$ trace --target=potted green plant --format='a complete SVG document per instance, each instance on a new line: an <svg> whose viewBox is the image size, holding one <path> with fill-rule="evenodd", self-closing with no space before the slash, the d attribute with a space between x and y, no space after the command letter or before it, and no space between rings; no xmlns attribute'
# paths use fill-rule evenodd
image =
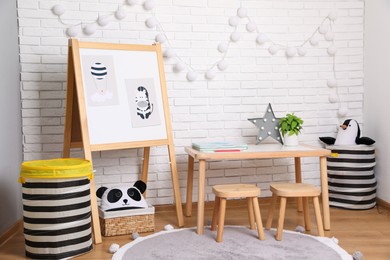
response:
<svg viewBox="0 0 390 260"><path fill-rule="evenodd" d="M295 115L293 114L295 113L289 114L288 112L285 117L281 118L279 122L280 130L282 134L284 144L288 146L294 146L298 145L298 133L299 135L301 128L302 130L302 125L304 121L299 117Z"/></svg>

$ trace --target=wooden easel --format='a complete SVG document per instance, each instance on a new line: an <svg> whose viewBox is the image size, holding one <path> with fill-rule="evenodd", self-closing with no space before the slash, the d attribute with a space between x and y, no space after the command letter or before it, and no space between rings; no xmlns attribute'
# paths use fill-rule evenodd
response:
<svg viewBox="0 0 390 260"><path fill-rule="evenodd" d="M184 226L183 216L176 161L170 117L168 100L165 82L165 76L163 67L161 47L159 44L151 45L132 45L84 42L79 42L75 39L70 39L68 50L68 63L66 109L64 140L64 148L63 153L64 157L69 157L71 148L83 148L85 159L92 161L92 151L98 151L133 148L142 148L144 149L141 179L146 183L148 179L148 167L149 163L150 147L155 146L167 145L168 149L174 194L178 223L179 228ZM80 52L80 48L90 49L113 50L124 51L128 50L135 51L156 52L161 89L162 100L164 113L167 138L154 140L131 141L99 144L91 144L88 128L86 101L84 91ZM94 239L95 245L102 242L94 180L92 178L90 187L91 191L91 205ZM114 135L116 133L109 133Z"/></svg>

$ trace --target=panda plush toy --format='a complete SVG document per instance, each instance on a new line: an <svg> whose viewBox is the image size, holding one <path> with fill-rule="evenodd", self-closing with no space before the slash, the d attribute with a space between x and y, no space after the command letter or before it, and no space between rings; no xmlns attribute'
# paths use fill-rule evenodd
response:
<svg viewBox="0 0 390 260"><path fill-rule="evenodd" d="M142 208L147 208L148 205L142 194L146 189L146 185L143 181L139 180L131 187L128 185L121 185L113 187L108 188L103 186L98 189L96 193L97 197L101 199L101 204L100 208L104 211L113 211L133 209Z"/></svg>

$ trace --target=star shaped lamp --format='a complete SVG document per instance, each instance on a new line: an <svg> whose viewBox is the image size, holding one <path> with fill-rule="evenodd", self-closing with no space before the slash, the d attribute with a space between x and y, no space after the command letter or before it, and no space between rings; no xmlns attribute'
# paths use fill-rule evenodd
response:
<svg viewBox="0 0 390 260"><path fill-rule="evenodd" d="M272 109L271 104L268 104L264 117L260 118L249 118L248 120L255 124L259 130L257 137L257 143L255 144L258 144L264 140L268 137L271 137L282 144L283 144L279 129L279 118L276 118Z"/></svg>

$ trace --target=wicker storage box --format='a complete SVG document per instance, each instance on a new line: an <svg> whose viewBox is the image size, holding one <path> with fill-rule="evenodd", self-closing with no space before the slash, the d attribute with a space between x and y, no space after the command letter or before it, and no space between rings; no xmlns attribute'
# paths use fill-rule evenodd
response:
<svg viewBox="0 0 390 260"><path fill-rule="evenodd" d="M154 206L149 206L148 208L106 212L99 209L99 214L101 231L103 236L110 236L130 234L136 232L149 232L154 231Z"/></svg>

